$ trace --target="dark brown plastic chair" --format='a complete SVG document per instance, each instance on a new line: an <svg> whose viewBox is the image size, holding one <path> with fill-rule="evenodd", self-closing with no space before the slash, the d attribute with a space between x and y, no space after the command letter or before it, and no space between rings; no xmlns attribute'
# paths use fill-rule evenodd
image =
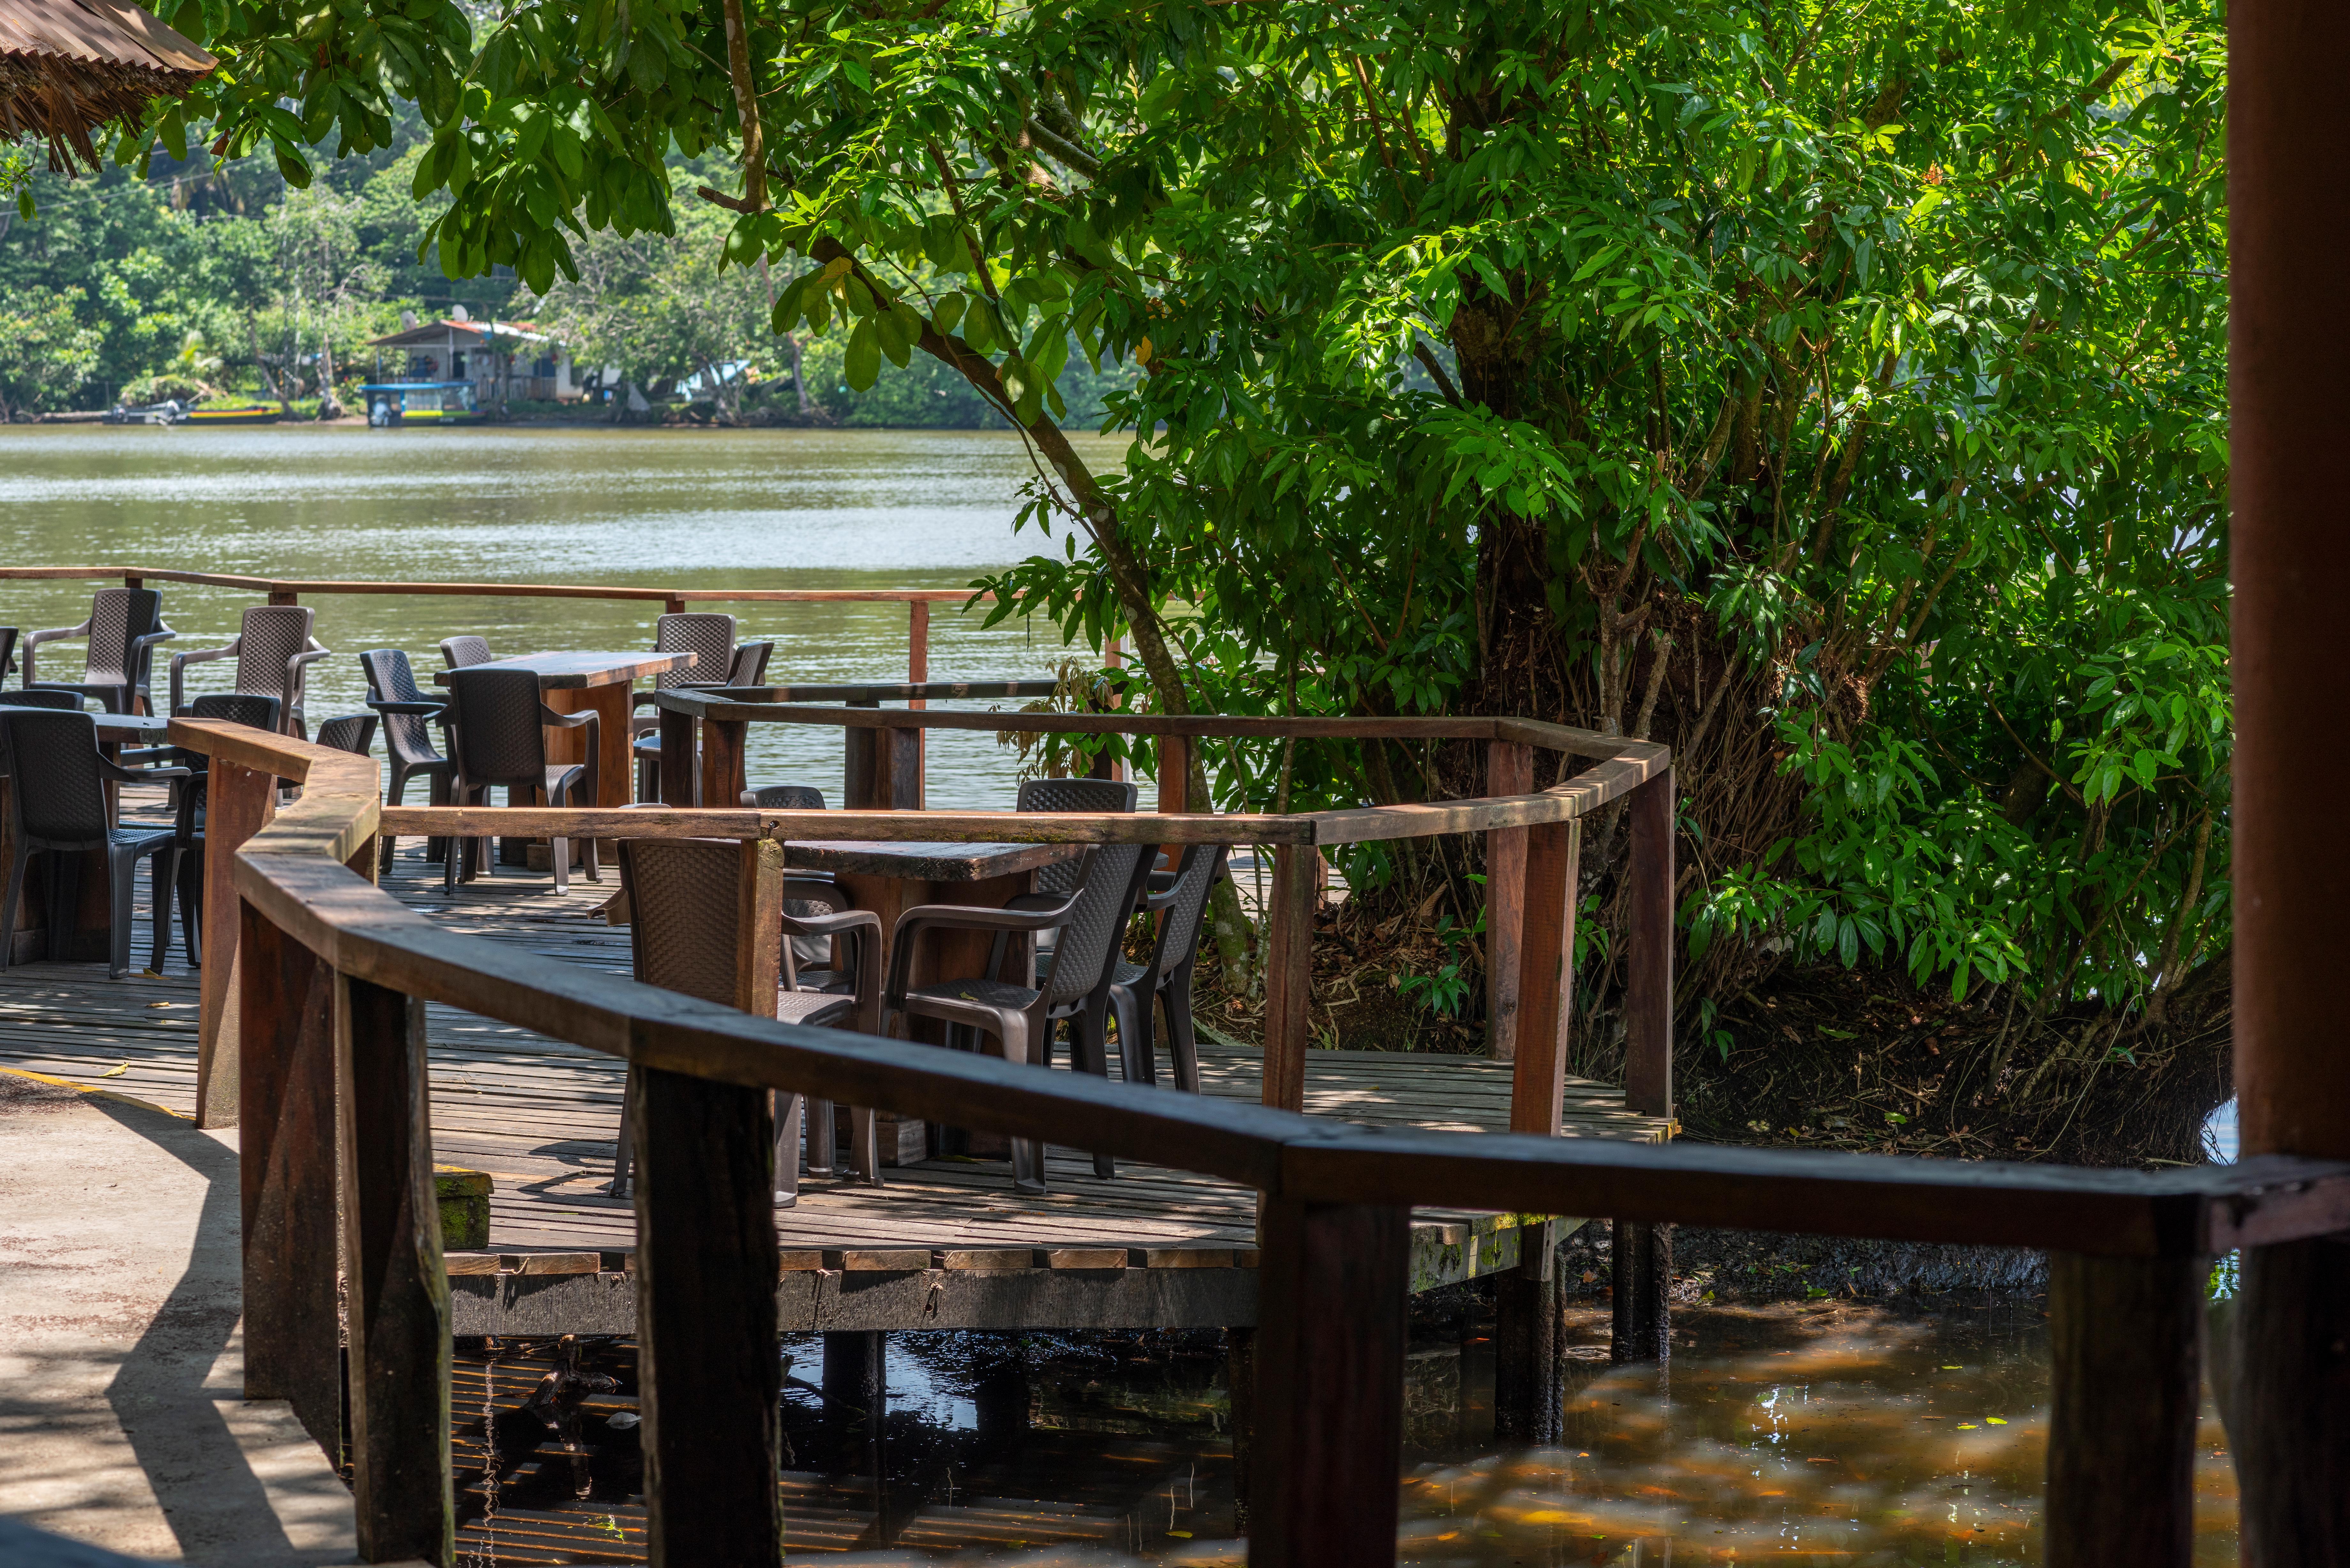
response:
<svg viewBox="0 0 2350 1568"><path fill-rule="evenodd" d="M15 627L0 627L0 680L5 680L5 676L16 672L16 651L20 634L19 628Z"/></svg>
<svg viewBox="0 0 2350 1568"><path fill-rule="evenodd" d="M204 894L205 836L210 757L203 753L170 747L175 761L187 768L189 775L178 787L173 829L179 850L178 890L183 950L190 966L201 968L201 937ZM212 693L192 699L188 716L240 724L271 732L278 732L279 704L276 698L250 694Z"/></svg>
<svg viewBox="0 0 2350 1568"><path fill-rule="evenodd" d="M25 689L70 691L98 699L109 712L128 713L152 710L148 701L153 649L178 635L162 621L158 590L122 588L99 589L93 597L91 615L78 627L36 630L24 638L22 649ZM85 672L81 682L41 681L36 671L37 649L47 643L78 638L88 639Z"/></svg>
<svg viewBox="0 0 2350 1568"><path fill-rule="evenodd" d="M657 618L655 652L693 652L698 658L691 667L661 671L655 675L654 691L711 686L731 680L735 656L735 619L730 613L681 612ZM644 803L658 800L660 744L657 715L639 712L631 717L632 754L638 761L638 799ZM653 702L653 692L639 692L632 700L632 709L644 709Z"/></svg>
<svg viewBox="0 0 2350 1568"><path fill-rule="evenodd" d="M447 805L454 763L432 744L432 725L440 723L446 736L447 698L427 697L417 685L408 656L402 649L382 649L363 652L359 656L369 684L368 705L381 716L390 768L386 804L400 805L410 779L421 774L428 781L428 804ZM427 863L441 861L448 851L446 838L427 839ZM381 866L391 866L397 840L390 835L382 836Z"/></svg>
<svg viewBox="0 0 2350 1568"><path fill-rule="evenodd" d="M447 667L452 670L465 668L493 661L494 657L485 639L473 635L463 635L443 639L439 646Z"/></svg>
<svg viewBox="0 0 2350 1568"><path fill-rule="evenodd" d="M1080 886L1055 907L1024 909L937 905L918 907L901 915L896 929L886 1006L890 1012L929 1018L994 1036L1005 1060L1049 1065L1051 1032L1057 1022L1070 1020L1076 1037L1074 1054L1079 1067L1107 1076L1106 1033L1111 965L1149 865L1149 846L1106 845L1088 847L1079 864ZM926 931L955 929L1031 936L1051 929L1060 934L1053 971L1034 986L996 978L1001 971L909 989L915 944ZM1031 1193L1045 1191L1043 1148L1032 1140L1014 1139L1013 1155L1014 1188ZM1096 1154L1095 1173L1105 1178L1116 1175L1111 1157Z"/></svg>
<svg viewBox="0 0 2350 1568"><path fill-rule="evenodd" d="M1157 1083L1154 1046L1158 1004L1163 1005L1177 1088L1189 1093L1201 1092L1192 1000L1193 975L1210 891L1222 873L1228 846L1197 844L1186 846L1170 888L1149 896L1146 908L1161 915L1149 962L1137 965L1120 956L1116 962L1108 996L1118 1020L1124 1075L1128 1082Z"/></svg>
<svg viewBox="0 0 2350 1568"><path fill-rule="evenodd" d="M838 969L831 965L832 944L801 937L786 942L785 950L785 983L788 988L817 992L842 992L853 985L854 960ZM743 791L740 804L761 810L825 810L827 805L822 789L813 786L784 784ZM785 907L786 916L807 917L852 907L844 893L840 895L829 877L801 872L795 882L822 885L838 895L816 903L787 901Z"/></svg>
<svg viewBox="0 0 2350 1568"><path fill-rule="evenodd" d="M509 805L561 805L569 794L574 805L593 805L598 794L598 716L593 711L559 714L543 704L537 675L527 670L460 668L451 674L449 716L455 756L449 796L454 805L487 805L491 787L505 787ZM452 846L444 865L444 889L453 893L463 859L475 862L463 869L467 877L490 872L486 838L469 838ZM552 764L546 759L545 728L586 728L586 763ZM569 841L558 836L550 841L550 861L556 890L568 888ZM601 881L594 836L582 840L585 869L590 881Z"/></svg>
<svg viewBox="0 0 2350 1568"><path fill-rule="evenodd" d="M151 861L153 947L151 967L160 971L167 952L178 850L173 829L163 825L117 826L109 816L106 785L186 779L189 770L171 765L135 770L120 767L99 753L93 714L0 704L0 764L8 774L13 849L0 916L0 970L9 966L26 869L35 852L48 851L47 882L49 958L62 961L75 929L81 854L102 850L110 894L109 977L121 978L130 971L133 896L138 861Z"/></svg>
<svg viewBox="0 0 2350 1568"><path fill-rule="evenodd" d="M189 665L234 658L236 662L233 692L274 697L279 701L281 733L307 738L303 705L307 666L330 654L312 635L315 612L307 607L269 605L252 607L243 613L239 635L219 649L192 650L172 656L170 668L171 711L175 715L189 711L184 691L184 671Z"/></svg>
<svg viewBox="0 0 2350 1568"><path fill-rule="evenodd" d="M744 981L738 964L740 848L733 840L691 839L621 839L621 878L631 907L630 936L634 975L640 981L732 1007L743 1007ZM815 922L828 933L856 930L866 936L860 989L849 995L817 994L778 988L772 1014L783 1022L878 1033L879 921L874 914L854 911ZM795 1205L800 1165L801 1096L779 1090L775 1101L775 1203L779 1208ZM634 1166L635 1082L633 1067L625 1090L610 1196L628 1197ZM830 1171L832 1109L827 1102L810 1102L809 1164L815 1175ZM867 1179L879 1181L871 1112L863 1112L853 1159Z"/></svg>
<svg viewBox="0 0 2350 1568"><path fill-rule="evenodd" d="M317 744L362 756L369 755L379 719L374 712L337 716L323 722L317 735Z"/></svg>

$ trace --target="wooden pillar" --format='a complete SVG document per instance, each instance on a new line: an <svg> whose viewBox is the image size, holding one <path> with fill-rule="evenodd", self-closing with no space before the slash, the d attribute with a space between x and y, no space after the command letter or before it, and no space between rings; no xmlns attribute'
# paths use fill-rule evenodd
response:
<svg viewBox="0 0 2350 1568"><path fill-rule="evenodd" d="M860 1420L870 1417L886 1403L886 1334L877 1331L834 1331L822 1334L821 1386L828 1417L846 1417L854 1412Z"/></svg>
<svg viewBox="0 0 2350 1568"><path fill-rule="evenodd" d="M1485 846L1487 1052L1491 1060L1510 1061L1515 1056L1521 994L1520 963L1528 828L1504 828L1487 831ZM1533 788L1533 748L1528 743L1496 742L1488 744L1486 794L1492 796L1530 794Z"/></svg>
<svg viewBox="0 0 2350 1568"><path fill-rule="evenodd" d="M651 1562L658 1568L721 1563L776 1568L783 1561L778 1490L781 1377L775 1289L779 1262L773 1207L773 1119L768 1091L639 1067L636 1138L637 1293L645 1471Z"/></svg>
<svg viewBox="0 0 2350 1568"><path fill-rule="evenodd" d="M1581 833L1580 821L1569 820L1523 830L1518 950L1516 1038L1510 1130L1556 1137L1562 1129L1565 1077L1573 997L1572 965Z"/></svg>
<svg viewBox="0 0 2350 1568"><path fill-rule="evenodd" d="M658 711L660 743L659 789L660 801L665 805L690 807L700 804L700 770L697 748L697 723L691 715L661 709ZM712 803L716 805L731 805L734 802Z"/></svg>
<svg viewBox="0 0 2350 1568"><path fill-rule="evenodd" d="M2341 658L2338 600L2350 561L2350 494L2341 484L2336 454L2350 400L2340 369L2350 351L2350 300L2340 288L2340 258L2350 246L2350 102L2340 84L2350 57L2350 10L2334 0L2245 0L2229 13L2230 401L2232 624L2237 735L2232 800L2235 1070L2242 1153L2350 1159L2350 1075L2341 1065L2339 966L2350 923L2340 892L2350 877L2350 828L2338 811L2339 783L2350 763L2350 665ZM2245 1563L2259 1568L2310 1568L2350 1560L2350 1241L2339 1236L2245 1250L2234 1319L2241 1431L2233 1433Z"/></svg>
<svg viewBox="0 0 2350 1568"><path fill-rule="evenodd" d="M248 1398L283 1398L330 1455L339 1449L342 1382L338 1311L337 1158L335 1141L335 977L331 969L249 904L240 901L239 1135L245 1394Z"/></svg>
<svg viewBox="0 0 2350 1568"><path fill-rule="evenodd" d="M1627 1108L1646 1116L1668 1116L1672 1114L1674 943L1674 776L1669 769L1632 792L1627 800L1629 839L1627 874L1630 880L1629 918L1626 935L1627 971L1626 1092Z"/></svg>
<svg viewBox="0 0 2350 1568"><path fill-rule="evenodd" d="M239 1077L241 905L234 880L235 852L274 817L276 790L274 775L217 759L210 764L206 810L206 847L200 944L203 961L200 990L200 1028L196 1125L208 1130L237 1126L241 1098Z"/></svg>
<svg viewBox="0 0 2350 1568"><path fill-rule="evenodd" d="M450 1310L432 1165L423 1003L398 992L343 976L338 1011L338 1117L348 1288L349 1443L359 1560L369 1563L418 1558L437 1564L454 1564L450 1392Z"/></svg>
<svg viewBox="0 0 2350 1568"><path fill-rule="evenodd" d="M2097 1568L2126 1563L2136 1568L2189 1568L2194 1554L2194 1447L2200 1393L2199 1342L2207 1263L2198 1257L2096 1258L2060 1253L2049 1255L2052 1402L2044 1514L2044 1562L2052 1568Z"/></svg>
<svg viewBox="0 0 2350 1568"><path fill-rule="evenodd" d="M1612 1224L1612 1282L1611 1359L1620 1363L1669 1360L1670 1334L1669 1295L1671 1274L1671 1231L1668 1225L1617 1220Z"/></svg>
<svg viewBox="0 0 2350 1568"><path fill-rule="evenodd" d="M705 719L701 722L702 752L700 761L699 803L712 808L736 807L746 786L745 744L747 725L746 722Z"/></svg>
<svg viewBox="0 0 2350 1568"><path fill-rule="evenodd" d="M1311 1045L1310 999L1317 851L1311 846L1284 844L1274 848L1274 867L1266 918L1270 927L1267 971L1262 1104L1278 1108L1303 1111L1306 1054Z"/></svg>
<svg viewBox="0 0 2350 1568"><path fill-rule="evenodd" d="M927 599L917 598L908 601L909 623L908 659L908 681L918 688L928 681L931 604ZM912 730L914 753L915 791L918 799L926 798L927 767L927 731ZM926 701L918 696L910 701L909 708L920 711L927 707Z"/></svg>
<svg viewBox="0 0 2350 1568"><path fill-rule="evenodd" d="M1558 1226L1555 1220L1540 1220L1521 1225L1519 1265L1494 1276L1495 1340L1494 1435L1497 1439L1550 1443L1558 1438L1564 1419L1560 1352L1561 1305L1555 1256Z"/></svg>
<svg viewBox="0 0 2350 1568"><path fill-rule="evenodd" d="M1256 1439L1251 1465L1251 1568L1353 1568L1393 1562L1396 1556L1409 1246L1407 1209L1377 1206L1306 1204L1268 1196L1264 1203L1258 1335Z"/></svg>
<svg viewBox="0 0 2350 1568"><path fill-rule="evenodd" d="M1190 801L1190 784L1193 741L1190 736L1163 735L1158 738L1158 809L1161 814L1180 815L1191 813L1193 808ZM1209 809L1208 803L1202 802L1200 809Z"/></svg>
<svg viewBox="0 0 2350 1568"><path fill-rule="evenodd" d="M1253 1326L1235 1326L1225 1329L1227 1379L1234 1501L1234 1534L1244 1535L1248 1532L1257 1409L1256 1329Z"/></svg>
<svg viewBox="0 0 2350 1568"><path fill-rule="evenodd" d="M295 606L298 604L298 594L292 589L278 587L271 589L267 597L267 603L272 606Z"/></svg>

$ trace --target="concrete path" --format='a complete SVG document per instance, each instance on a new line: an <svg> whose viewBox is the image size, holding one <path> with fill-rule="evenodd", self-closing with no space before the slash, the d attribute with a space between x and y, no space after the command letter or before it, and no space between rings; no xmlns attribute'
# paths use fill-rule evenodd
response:
<svg viewBox="0 0 2350 1568"><path fill-rule="evenodd" d="M242 1399L236 1135L198 1132L189 1121L127 1099L58 1088L0 1072L0 1512L58 1535L160 1561L235 1568L307 1568L350 1562L356 1552L350 1497L322 1453L282 1403Z"/></svg>

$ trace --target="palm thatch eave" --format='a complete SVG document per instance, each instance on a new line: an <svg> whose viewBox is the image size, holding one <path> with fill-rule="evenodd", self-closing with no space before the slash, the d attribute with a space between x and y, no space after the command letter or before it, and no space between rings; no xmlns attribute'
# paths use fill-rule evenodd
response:
<svg viewBox="0 0 2350 1568"><path fill-rule="evenodd" d="M0 137L39 136L48 143L52 171L72 173L76 156L93 171L99 165L91 133L110 121L135 122L153 98L182 96L217 64L210 54L129 0L0 0Z"/></svg>

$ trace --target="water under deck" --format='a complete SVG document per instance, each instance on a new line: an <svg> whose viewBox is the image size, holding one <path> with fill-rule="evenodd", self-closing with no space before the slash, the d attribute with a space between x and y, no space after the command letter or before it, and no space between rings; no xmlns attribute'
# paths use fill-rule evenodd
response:
<svg viewBox="0 0 2350 1568"><path fill-rule="evenodd" d="M1003 1161L935 1158L886 1169L882 1188L806 1179L796 1208L776 1212L785 1264L779 1297L786 1329L1207 1326L1255 1321L1254 1193L1227 1181L1127 1162L1114 1180L1095 1178L1088 1156L1055 1147L1048 1158L1049 1195L1016 1195ZM635 1230L630 1204L607 1197L625 1065L568 1044L435 1004L428 1013L436 1159L494 1178L488 1249L450 1256L457 1333L629 1332L634 1303L626 1270ZM166 970L109 981L101 964L36 962L0 971L0 1064L120 1091L185 1114L194 1111L198 1022L197 981L174 935ZM611 888L578 879L559 894L546 874L508 868L444 897L439 873L407 841L383 887L433 919L514 950L518 962L573 962L627 973L629 934L592 915ZM1478 1131L1506 1127L1511 1079L1506 1065L1454 1056L1315 1050L1307 1069L1306 1112L1364 1123ZM1426 1288L1515 1264L1515 1216L1423 1209L1414 1214L1415 1288ZM1565 1109L1567 1136L1659 1140L1670 1124L1627 1112L1615 1087L1571 1079ZM1260 1054L1202 1039L1205 1093L1254 1104L1259 1093Z"/></svg>

